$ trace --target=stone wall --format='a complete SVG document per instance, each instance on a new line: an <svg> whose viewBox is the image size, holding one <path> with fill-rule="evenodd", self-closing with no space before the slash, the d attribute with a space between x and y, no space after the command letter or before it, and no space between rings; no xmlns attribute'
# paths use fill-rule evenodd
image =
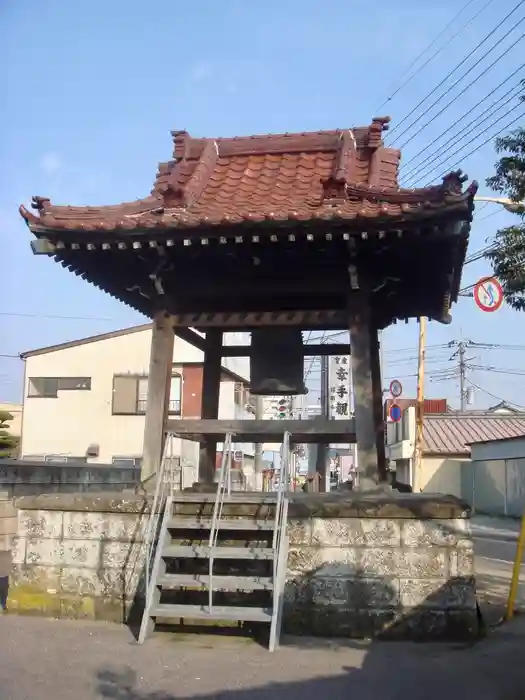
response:
<svg viewBox="0 0 525 700"><path fill-rule="evenodd" d="M288 572L285 593L284 627L287 632L340 636L367 637L377 635L414 639L471 638L478 632L472 547L467 507L452 497L419 495L373 496L346 494L296 494L290 504ZM18 498L18 533L14 548L8 607L13 610L57 616L126 620L134 600L140 604L143 588L142 574L147 503L139 498L71 496L62 495ZM242 505L238 517L247 517L261 507Z"/></svg>
<svg viewBox="0 0 525 700"><path fill-rule="evenodd" d="M407 639L470 638L476 634L478 624L476 607L473 552L468 520L464 518L440 520L409 518L313 518L291 523L287 584L285 594L285 624L290 631L359 637L382 636Z"/></svg>
<svg viewBox="0 0 525 700"><path fill-rule="evenodd" d="M129 615L137 590L141 591L144 555L144 535L147 518L145 501L133 497L129 499L112 495L92 496L57 496L22 497L15 502L18 509L18 531L13 548L8 603L9 610L60 617L78 617L122 621Z"/></svg>

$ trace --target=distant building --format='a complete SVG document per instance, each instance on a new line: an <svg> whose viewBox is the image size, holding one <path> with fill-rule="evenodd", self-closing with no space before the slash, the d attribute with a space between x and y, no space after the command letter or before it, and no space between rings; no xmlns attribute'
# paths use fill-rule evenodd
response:
<svg viewBox="0 0 525 700"><path fill-rule="evenodd" d="M471 451L470 445L476 442L517 437L525 435L525 413L463 413L449 412L441 414L425 414L423 429L423 455L420 478L420 486L423 491L451 494L461 496L468 492L462 482L466 477L466 471L461 468L464 464L470 465ZM403 413L401 421L387 424L387 456L396 472L399 481L413 485L413 464L415 429L415 407L409 406Z"/></svg>
<svg viewBox="0 0 525 700"><path fill-rule="evenodd" d="M142 456L152 325L146 324L27 352L20 355L25 363L24 396L21 447L20 453L23 458L53 461L80 461L92 463L140 463ZM169 409L170 418L200 418L203 368L203 352L175 336ZM249 358L224 358L220 394L219 417L227 419L254 418L249 391ZM199 445L175 439L173 456L196 463ZM235 445L235 450L253 462L253 445ZM226 337L226 342L237 345L243 339Z"/></svg>

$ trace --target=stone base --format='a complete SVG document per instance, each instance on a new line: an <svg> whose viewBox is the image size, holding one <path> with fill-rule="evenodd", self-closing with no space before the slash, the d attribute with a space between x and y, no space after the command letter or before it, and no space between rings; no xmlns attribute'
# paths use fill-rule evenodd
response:
<svg viewBox="0 0 525 700"><path fill-rule="evenodd" d="M287 607L284 613L284 631L290 634L300 635L304 634L325 637L343 637L361 639L377 638L388 640L421 641L470 641L479 635L479 623L476 610L458 611L419 610L408 612L398 609L356 609L296 607Z"/></svg>
<svg viewBox="0 0 525 700"><path fill-rule="evenodd" d="M284 632L339 637L435 640L443 639L462 640L475 638L478 632L473 556L468 506L453 497L418 494L385 493L291 494L288 526L289 548L285 591ZM14 540L8 607L12 611L41 615L125 621L144 593L144 538L149 504L145 499L117 496L46 496L18 499L17 534ZM225 504L225 518L273 518L275 503L270 494L260 494L260 500L239 492L234 503ZM194 490L177 508L177 516L190 518L211 513L215 497L210 485L200 485L209 489L197 497Z"/></svg>

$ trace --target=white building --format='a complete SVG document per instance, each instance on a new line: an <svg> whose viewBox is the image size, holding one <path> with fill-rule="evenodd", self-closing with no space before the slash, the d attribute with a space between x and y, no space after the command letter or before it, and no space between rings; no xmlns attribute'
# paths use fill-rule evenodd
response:
<svg viewBox="0 0 525 700"><path fill-rule="evenodd" d="M27 352L21 356L25 363L23 418L20 454L22 458L67 461L86 461L90 463L129 463L132 459L138 465L142 456L151 338L151 323ZM203 352L175 336L170 403L170 418L200 418ZM224 358L220 395L219 418L228 419L254 418L249 409L249 358ZM174 455L196 462L197 444L174 440ZM225 334L225 344L247 344L247 334ZM235 445L247 456L253 458L253 445Z"/></svg>

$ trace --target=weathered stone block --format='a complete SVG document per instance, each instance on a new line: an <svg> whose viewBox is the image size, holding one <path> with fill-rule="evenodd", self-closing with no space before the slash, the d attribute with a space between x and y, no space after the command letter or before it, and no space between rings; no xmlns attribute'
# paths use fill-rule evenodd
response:
<svg viewBox="0 0 525 700"><path fill-rule="evenodd" d="M128 542L134 541L135 542L142 541L145 535L148 519L145 515L139 516L132 514L123 513L118 516L114 516L109 519L107 539Z"/></svg>
<svg viewBox="0 0 525 700"><path fill-rule="evenodd" d="M101 576L102 572L96 569L87 567L67 567L62 570L60 580L60 592L70 596L100 596L113 595L113 591L106 586Z"/></svg>
<svg viewBox="0 0 525 700"><path fill-rule="evenodd" d="M60 589L61 568L54 566L38 566L13 564L9 580L9 587L11 591L17 588L24 587L27 591L29 587L41 593L56 594Z"/></svg>
<svg viewBox="0 0 525 700"><path fill-rule="evenodd" d="M100 567L100 551L101 543L97 540L87 539L83 540L79 539L63 540L63 565L66 567L77 567L97 569Z"/></svg>
<svg viewBox="0 0 525 700"><path fill-rule="evenodd" d="M34 538L48 538L59 539L63 533L63 513L59 511L34 511L20 510L18 514L18 534L23 537Z"/></svg>
<svg viewBox="0 0 525 700"><path fill-rule="evenodd" d="M287 528L287 532L289 539L290 546L309 545L312 543L312 537L313 521L309 518L304 520L289 520Z"/></svg>
<svg viewBox="0 0 525 700"><path fill-rule="evenodd" d="M65 512L63 515L63 527L64 537L68 539L94 539L98 540L103 539L107 539L109 534L109 520L106 514L101 513L77 512Z"/></svg>
<svg viewBox="0 0 525 700"><path fill-rule="evenodd" d="M401 602L404 608L431 608L437 610L462 609L475 609L476 604L475 589L475 581L471 578L446 580L438 579L400 579Z"/></svg>
<svg viewBox="0 0 525 700"><path fill-rule="evenodd" d="M387 519L369 519L347 518L336 519L332 518L313 518L312 544L320 546L339 546L343 547L364 546L400 546L400 526L395 520Z"/></svg>
<svg viewBox="0 0 525 700"><path fill-rule="evenodd" d="M395 640L432 641L460 641L474 639L478 632L478 620L475 610L466 611L448 611L429 609L421 609L390 611L369 609L360 613L360 628L364 636Z"/></svg>
<svg viewBox="0 0 525 700"><path fill-rule="evenodd" d="M365 536L363 532L362 524L360 520L355 518L314 518L312 521L312 544L319 546L344 547L348 547L361 546L365 544Z"/></svg>
<svg viewBox="0 0 525 700"><path fill-rule="evenodd" d="M121 569L129 567L134 568L138 566L143 560L145 555L145 546L141 543L117 542L109 542L102 542L102 551L101 564L103 568L117 568Z"/></svg>
<svg viewBox="0 0 525 700"><path fill-rule="evenodd" d="M374 548L370 547L361 550L358 565L364 574L383 577L396 576L407 578L445 577L448 572L447 550L437 548L417 549L398 549Z"/></svg>
<svg viewBox="0 0 525 700"><path fill-rule="evenodd" d="M406 520L402 526L402 538L404 546L411 547L444 546L455 546L459 540L465 537L468 533L469 521L465 519L457 518L457 519L444 521L438 520Z"/></svg>
<svg viewBox="0 0 525 700"><path fill-rule="evenodd" d="M475 575L474 551L471 542L470 546L464 545L449 552L449 573L450 577L470 577Z"/></svg>
<svg viewBox="0 0 525 700"><path fill-rule="evenodd" d="M350 577L357 573L357 556L356 549L337 547L294 547L289 550L288 561L288 569L292 578L305 574L323 577L343 576Z"/></svg>
<svg viewBox="0 0 525 700"><path fill-rule="evenodd" d="M63 542L58 539L51 539L35 537L30 537L26 539L26 552L25 561L27 565L62 566L64 558L64 549Z"/></svg>
<svg viewBox="0 0 525 700"><path fill-rule="evenodd" d="M24 537L20 537L17 535L12 538L11 547L12 564L21 564L25 563L26 555L26 547L27 539Z"/></svg>
<svg viewBox="0 0 525 700"><path fill-rule="evenodd" d="M361 524L365 539L365 545L371 547L399 547L401 540L401 531L400 522L392 519L362 519Z"/></svg>
<svg viewBox="0 0 525 700"><path fill-rule="evenodd" d="M399 605L399 581L395 578L386 579L378 578L352 578L348 579L340 577L332 578L325 578L313 577L310 583L312 590L312 601L313 605L334 606L340 605L349 608L358 608L370 606L377 607L390 607Z"/></svg>

